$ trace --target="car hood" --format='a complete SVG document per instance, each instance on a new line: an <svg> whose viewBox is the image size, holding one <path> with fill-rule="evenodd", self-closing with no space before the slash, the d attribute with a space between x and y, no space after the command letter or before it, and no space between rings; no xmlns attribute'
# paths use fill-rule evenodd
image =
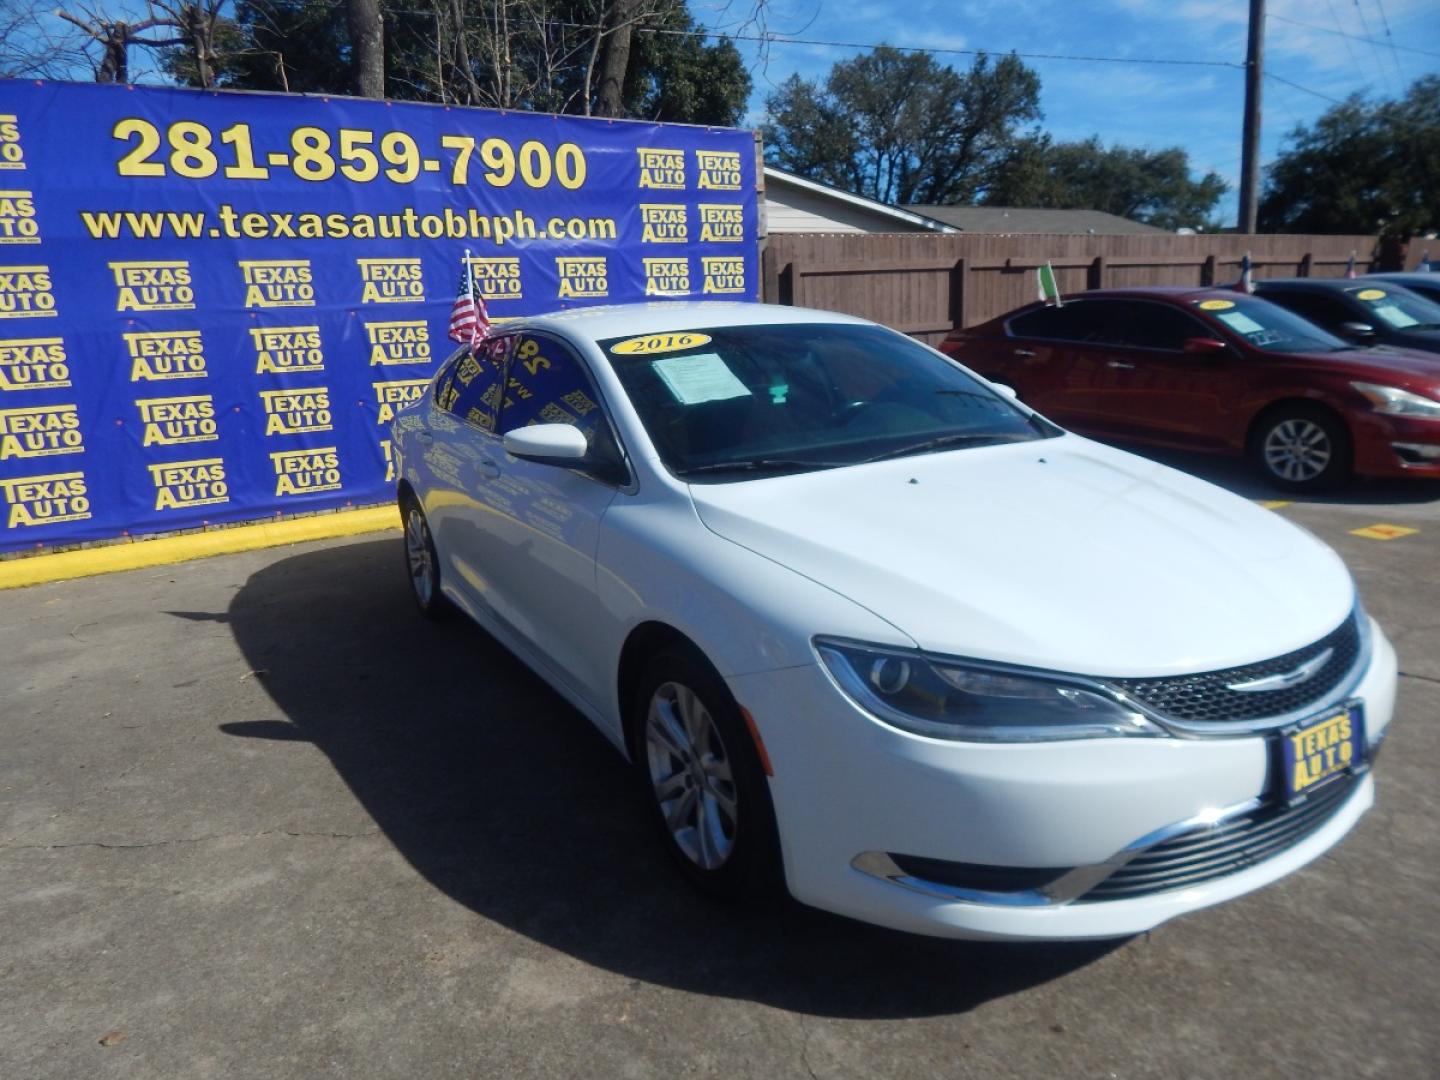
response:
<svg viewBox="0 0 1440 1080"><path fill-rule="evenodd" d="M1210 670L1271 658L1315 641L1339 625L1354 604L1352 579L1336 555L1307 532L1240 497L1172 469L1071 435L1048 440L923 455L860 466L726 484L690 485L691 495L702 523L719 535L835 590L895 625L925 650L1097 675L1157 675Z"/></svg>
<svg viewBox="0 0 1440 1080"><path fill-rule="evenodd" d="M1415 347L1377 345L1343 352L1290 354L1308 370L1313 370L1316 365L1342 369L1347 376L1374 379L1380 382L1399 378L1407 382L1417 381L1428 386L1440 385L1440 355ZM1286 354L1270 354L1279 357Z"/></svg>

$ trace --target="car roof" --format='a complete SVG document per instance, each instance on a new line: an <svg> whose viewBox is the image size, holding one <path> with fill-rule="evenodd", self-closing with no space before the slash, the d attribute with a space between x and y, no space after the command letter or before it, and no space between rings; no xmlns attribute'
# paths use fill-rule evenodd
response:
<svg viewBox="0 0 1440 1080"><path fill-rule="evenodd" d="M717 327L788 324L874 325L867 320L834 312L804 308L747 302L703 301L656 301L645 303L577 308L519 318L516 322L535 329L550 329L576 338L600 341L617 337Z"/></svg>
<svg viewBox="0 0 1440 1080"><path fill-rule="evenodd" d="M1361 278L1339 278L1269 278L1256 282L1257 290L1262 291L1268 287L1282 287L1288 291L1339 292L1366 287Z"/></svg>
<svg viewBox="0 0 1440 1080"><path fill-rule="evenodd" d="M1390 281L1405 284L1411 283L1433 285L1440 288L1440 272L1410 271L1403 272L1384 272L1368 274L1361 276L1365 279L1372 279Z"/></svg>

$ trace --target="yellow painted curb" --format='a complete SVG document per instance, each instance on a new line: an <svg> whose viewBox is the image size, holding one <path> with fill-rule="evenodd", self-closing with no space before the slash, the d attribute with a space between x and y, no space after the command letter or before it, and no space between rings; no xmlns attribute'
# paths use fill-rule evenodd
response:
<svg viewBox="0 0 1440 1080"><path fill-rule="evenodd" d="M399 512L391 505L248 525L16 559L0 562L0 590L172 563L287 544L380 531L399 530Z"/></svg>

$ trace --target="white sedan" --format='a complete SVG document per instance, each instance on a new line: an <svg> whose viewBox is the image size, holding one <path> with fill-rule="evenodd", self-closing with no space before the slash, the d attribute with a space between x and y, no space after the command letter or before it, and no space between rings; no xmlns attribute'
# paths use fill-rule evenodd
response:
<svg viewBox="0 0 1440 1080"><path fill-rule="evenodd" d="M423 612L457 608L488 630L594 723L644 775L665 845L701 888L731 896L784 887L799 901L875 923L940 936L1013 939L1104 938L1131 934L1278 880L1336 845L1374 801L1371 763L1393 712L1397 659L1335 553L1279 516L1200 480L1063 431L940 353L872 323L830 313L748 304L669 303L582 310L515 321L447 360L423 399L396 417L393 438L408 571Z"/></svg>

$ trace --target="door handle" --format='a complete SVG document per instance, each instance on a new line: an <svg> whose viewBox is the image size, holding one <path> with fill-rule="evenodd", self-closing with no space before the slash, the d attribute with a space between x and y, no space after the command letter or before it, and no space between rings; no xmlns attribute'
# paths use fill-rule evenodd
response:
<svg viewBox="0 0 1440 1080"><path fill-rule="evenodd" d="M416 441L422 445L429 446L434 443L434 436L430 433L426 431L420 431L415 434Z"/></svg>
<svg viewBox="0 0 1440 1080"><path fill-rule="evenodd" d="M501 474L501 470L493 459L482 458L477 461L475 466L476 470L488 479L497 479Z"/></svg>
<svg viewBox="0 0 1440 1080"><path fill-rule="evenodd" d="M1113 369L1132 370L1135 368L1135 364L1129 362L1117 360L1108 360L1106 366Z"/></svg>
<svg viewBox="0 0 1440 1080"><path fill-rule="evenodd" d="M1023 357L1032 357L1037 356L1035 352L1031 350L1022 348L1016 348L1013 353L1013 355Z"/></svg>

